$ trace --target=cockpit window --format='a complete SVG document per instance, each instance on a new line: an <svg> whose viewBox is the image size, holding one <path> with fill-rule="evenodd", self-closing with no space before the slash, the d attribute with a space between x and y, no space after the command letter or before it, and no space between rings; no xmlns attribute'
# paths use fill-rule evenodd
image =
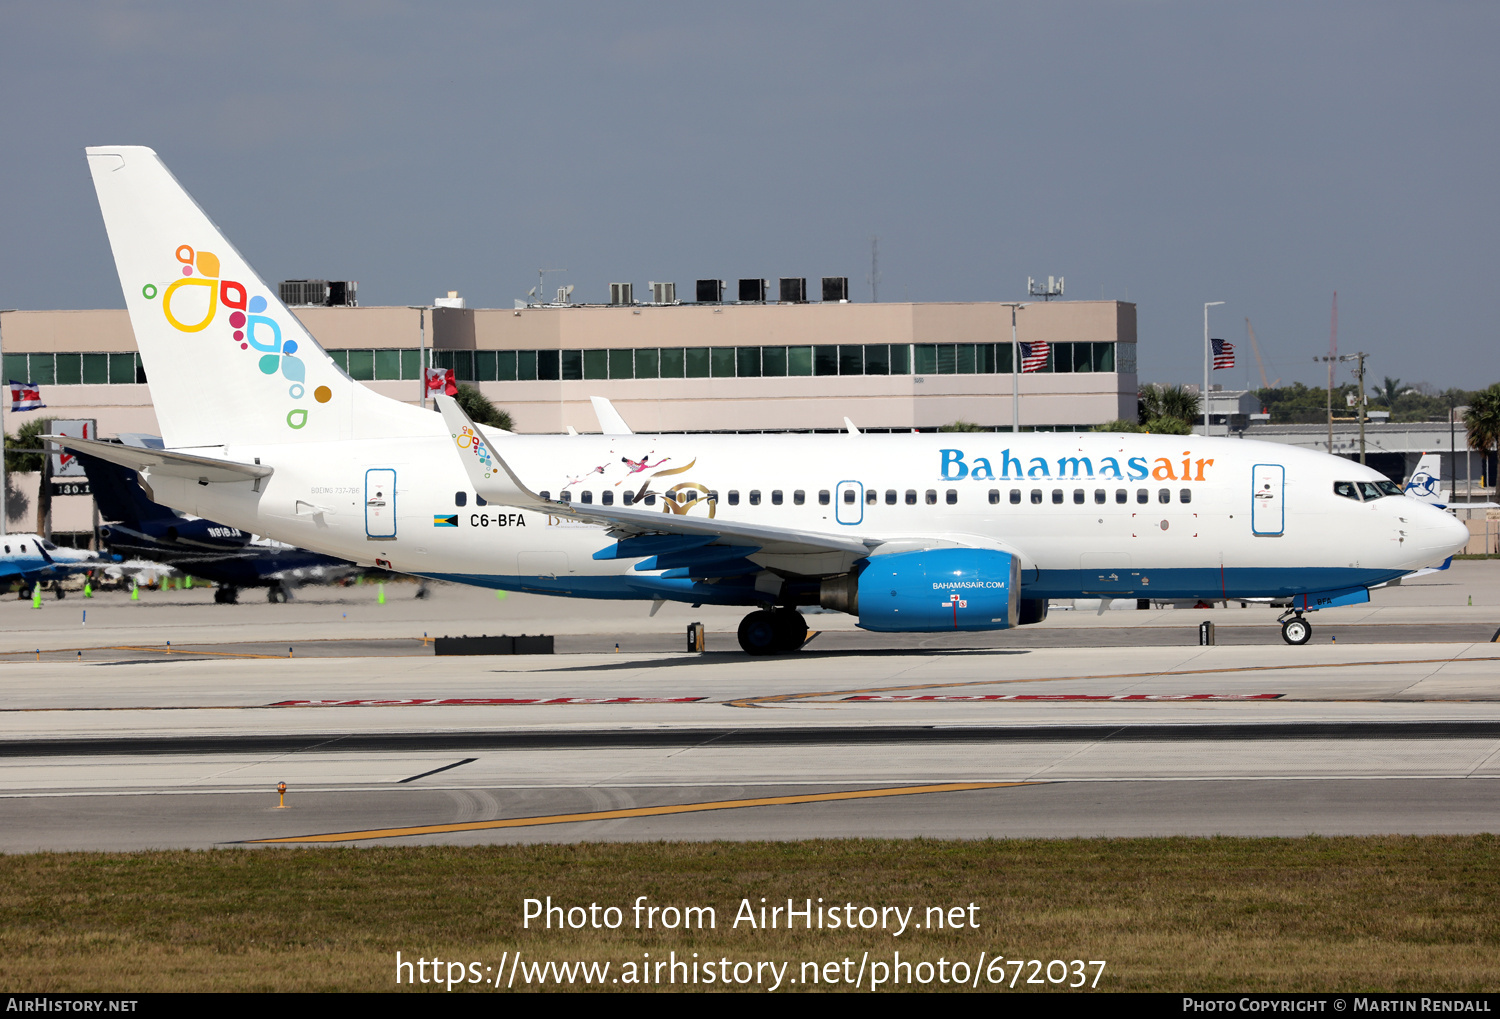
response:
<svg viewBox="0 0 1500 1019"><path fill-rule="evenodd" d="M1394 482L1389 480L1382 480L1375 483L1382 493L1387 496L1398 496L1404 494L1401 486Z"/></svg>
<svg viewBox="0 0 1500 1019"><path fill-rule="evenodd" d="M1335 481L1333 487L1335 495L1356 500L1360 498L1356 487L1354 483L1346 481Z"/></svg>
<svg viewBox="0 0 1500 1019"><path fill-rule="evenodd" d="M1366 501L1372 501L1381 497L1381 493L1373 482L1363 481L1359 483L1362 496Z"/></svg>

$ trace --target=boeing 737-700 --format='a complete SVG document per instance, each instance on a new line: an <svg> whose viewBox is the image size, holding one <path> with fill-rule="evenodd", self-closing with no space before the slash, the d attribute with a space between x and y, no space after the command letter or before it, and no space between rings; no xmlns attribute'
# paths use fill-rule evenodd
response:
<svg viewBox="0 0 1500 1019"><path fill-rule="evenodd" d="M605 404L603 435L520 435L474 424L445 396L439 414L378 395L350 378L326 354L148 148L103 146L86 151L164 441L160 451L64 438L62 444L135 469L152 498L180 510L356 562L466 584L577 597L682 601L747 606L739 643L752 655L792 651L807 639L801 606L819 605L855 614L861 627L876 631L991 630L1040 620L1050 598L1268 599L1284 603L1283 636L1291 644L1309 640L1308 610L1369 600L1369 589L1451 555L1468 537L1454 517L1402 495L1400 487L1352 461L1294 448L1231 439L1104 433L634 435Z"/></svg>

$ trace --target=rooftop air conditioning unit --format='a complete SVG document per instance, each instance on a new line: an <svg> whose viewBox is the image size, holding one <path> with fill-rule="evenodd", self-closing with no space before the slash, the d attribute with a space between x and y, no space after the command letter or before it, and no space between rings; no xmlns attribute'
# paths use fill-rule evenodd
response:
<svg viewBox="0 0 1500 1019"><path fill-rule="evenodd" d="M807 303L806 288L806 278L784 278L779 278L779 300L784 303Z"/></svg>
<svg viewBox="0 0 1500 1019"><path fill-rule="evenodd" d="M738 282L738 301L748 303L762 303L766 302L767 283L766 279L756 279L740 278Z"/></svg>
<svg viewBox="0 0 1500 1019"><path fill-rule="evenodd" d="M822 277L822 301L827 302L848 302L848 277Z"/></svg>
<svg viewBox="0 0 1500 1019"><path fill-rule="evenodd" d="M696 283L696 293L695 300L699 303L719 303L723 302L724 281L716 279L698 279Z"/></svg>
<svg viewBox="0 0 1500 1019"><path fill-rule="evenodd" d="M633 304L633 283L610 283L610 304L616 306Z"/></svg>
<svg viewBox="0 0 1500 1019"><path fill-rule="evenodd" d="M659 305L676 304L675 282L651 282L652 302Z"/></svg>

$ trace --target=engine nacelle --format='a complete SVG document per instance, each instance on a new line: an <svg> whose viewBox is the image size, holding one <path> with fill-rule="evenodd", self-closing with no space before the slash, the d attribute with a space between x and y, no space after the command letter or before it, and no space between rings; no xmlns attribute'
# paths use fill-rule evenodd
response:
<svg viewBox="0 0 1500 1019"><path fill-rule="evenodd" d="M1017 626L1019 612L1020 568L1018 559L1007 553L985 549L946 548L873 556L857 579L857 610L860 628L886 632L928 632L958 630L994 630Z"/></svg>

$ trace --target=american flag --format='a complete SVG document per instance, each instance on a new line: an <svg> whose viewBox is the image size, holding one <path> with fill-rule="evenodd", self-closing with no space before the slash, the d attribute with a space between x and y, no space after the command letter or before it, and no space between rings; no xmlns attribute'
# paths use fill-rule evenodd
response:
<svg viewBox="0 0 1500 1019"><path fill-rule="evenodd" d="M9 384L11 389L12 411L25 411L41 409L47 406L41 402L38 386L33 383L10 380Z"/></svg>
<svg viewBox="0 0 1500 1019"><path fill-rule="evenodd" d="M1050 344L1043 342L1021 342L1020 346L1021 350L1021 372L1037 372L1046 367L1050 351Z"/></svg>
<svg viewBox="0 0 1500 1019"><path fill-rule="evenodd" d="M1235 367L1234 346L1231 342L1220 339L1211 339L1213 355L1213 366L1215 370Z"/></svg>

